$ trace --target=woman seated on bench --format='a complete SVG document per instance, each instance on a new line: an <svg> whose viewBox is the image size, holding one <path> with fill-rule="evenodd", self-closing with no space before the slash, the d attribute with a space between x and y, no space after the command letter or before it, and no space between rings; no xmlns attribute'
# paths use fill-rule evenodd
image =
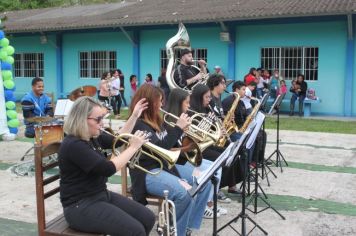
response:
<svg viewBox="0 0 356 236"><path fill-rule="evenodd" d="M76 100L68 117L64 125L64 130L67 135L61 145L59 152L59 166L61 175L60 186L60 197L64 210L64 215L71 228L85 232L100 233L112 235L149 235L150 232L155 222L155 216L149 209L136 202L118 194L107 190L106 184L108 177L113 175L125 165L139 148L147 141L147 136L141 131L136 131L134 137L130 139L128 148L118 155L113 155L111 160L107 160L105 156L102 152L102 148L106 149L111 148L113 141L113 137L100 131L103 126L103 119L105 112L101 104L89 97L82 97ZM136 105L131 116L119 133L130 133L137 119L147 107L145 100L141 99Z"/></svg>

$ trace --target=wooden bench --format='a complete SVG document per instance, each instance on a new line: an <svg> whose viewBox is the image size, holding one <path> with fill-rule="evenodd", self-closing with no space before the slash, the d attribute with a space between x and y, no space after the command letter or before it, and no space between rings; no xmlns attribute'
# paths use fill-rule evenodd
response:
<svg viewBox="0 0 356 236"><path fill-rule="evenodd" d="M70 228L63 215L61 214L52 220L46 223L45 206L45 199L49 198L59 192L59 184L55 186L47 187L48 191L45 192L44 187L60 179L59 171L56 169L56 174L46 178L44 178L44 172L51 170L58 166L58 160L45 164L42 159L54 154L58 153L58 151L61 143L57 142L44 146L37 144L34 146L35 152L35 168L36 190L37 209L38 231L38 236L57 236L61 235L70 236L103 236L103 234L93 234L81 232L71 229Z"/></svg>
<svg viewBox="0 0 356 236"><path fill-rule="evenodd" d="M126 196L127 197L132 197L131 191L131 187L128 183L127 172L127 167L126 166L121 169L121 179L122 195ZM161 206L164 199L163 197L148 195L146 198L149 205L159 206L158 207L158 212L162 211L161 210Z"/></svg>

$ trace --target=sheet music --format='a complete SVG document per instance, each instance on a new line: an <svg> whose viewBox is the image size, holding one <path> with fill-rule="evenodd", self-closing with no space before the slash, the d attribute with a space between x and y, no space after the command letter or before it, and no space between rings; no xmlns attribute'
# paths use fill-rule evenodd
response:
<svg viewBox="0 0 356 236"><path fill-rule="evenodd" d="M225 166L230 166L234 160L237 153L241 147L245 139L248 135L249 133L249 129L246 129L246 130L243 134L238 141L235 142L230 154L225 164Z"/></svg>
<svg viewBox="0 0 356 236"><path fill-rule="evenodd" d="M197 178L197 183L199 184L204 183L210 179L211 177L217 169L221 167L222 163L228 158L235 143L230 143L230 144L225 150L213 163L208 169L203 172L199 178Z"/></svg>
<svg viewBox="0 0 356 236"><path fill-rule="evenodd" d="M58 99L56 104L56 108L55 111L54 116L67 116L69 113L71 109L74 102L69 99Z"/></svg>
<svg viewBox="0 0 356 236"><path fill-rule="evenodd" d="M255 126L246 144L246 148L249 149L252 147L255 141L259 131L260 130L262 125L265 118L265 116L262 112L258 112L255 118Z"/></svg>

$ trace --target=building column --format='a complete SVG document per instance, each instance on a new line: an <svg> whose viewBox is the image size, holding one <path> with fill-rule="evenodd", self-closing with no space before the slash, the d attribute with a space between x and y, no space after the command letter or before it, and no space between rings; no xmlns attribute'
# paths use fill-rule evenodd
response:
<svg viewBox="0 0 356 236"><path fill-rule="evenodd" d="M133 30L133 43L134 41L133 48L133 66L132 71L133 69L133 74L135 74L136 75L138 80L140 79L140 36L139 31L135 30L134 32Z"/></svg>
<svg viewBox="0 0 356 236"><path fill-rule="evenodd" d="M236 80L236 41L235 43L236 26L230 26L229 29L230 42L228 44L228 72L227 70L228 79L231 79Z"/></svg>
<svg viewBox="0 0 356 236"><path fill-rule="evenodd" d="M56 98L61 98L65 97L64 94L63 87L64 89L63 72L63 36L61 33L57 33L56 36Z"/></svg>
<svg viewBox="0 0 356 236"><path fill-rule="evenodd" d="M344 116L348 117L352 116L352 96L353 92L352 90L353 86L354 66L354 56L355 58L354 47L353 26L353 19L352 15L348 15L347 17L348 31L347 46L346 53L346 76L344 86L345 91L344 94Z"/></svg>

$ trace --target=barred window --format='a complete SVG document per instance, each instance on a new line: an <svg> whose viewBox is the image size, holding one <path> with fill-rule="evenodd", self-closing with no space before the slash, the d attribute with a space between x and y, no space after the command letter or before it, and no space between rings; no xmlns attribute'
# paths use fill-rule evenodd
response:
<svg viewBox="0 0 356 236"><path fill-rule="evenodd" d="M319 52L317 47L266 47L261 49L261 67L267 69L271 71L278 69L283 77L287 80L291 80L297 77L298 74L304 74L306 80L314 81L318 80L318 56Z"/></svg>
<svg viewBox="0 0 356 236"><path fill-rule="evenodd" d="M198 48L196 49L192 49L193 51L193 59L195 60L199 60L201 59L206 61L207 63L207 49ZM160 64L161 68L165 68L166 69L168 65L168 59L167 54L165 49L161 49L160 52ZM176 59L179 59L180 57L180 49L176 49L175 51ZM197 62L194 62L195 65L197 65Z"/></svg>
<svg viewBox="0 0 356 236"><path fill-rule="evenodd" d="M80 76L82 78L100 78L103 73L111 70L115 69L117 64L117 60L116 51L88 51L86 52L79 52Z"/></svg>
<svg viewBox="0 0 356 236"><path fill-rule="evenodd" d="M29 78L38 77L44 77L44 54L42 53L17 53L13 55L15 60L14 67L14 71L15 77L31 77Z"/></svg>

